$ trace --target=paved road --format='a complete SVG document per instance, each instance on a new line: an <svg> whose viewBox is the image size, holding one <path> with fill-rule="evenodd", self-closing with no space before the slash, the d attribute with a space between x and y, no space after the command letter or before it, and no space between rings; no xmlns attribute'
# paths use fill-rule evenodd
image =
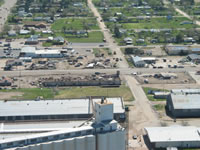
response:
<svg viewBox="0 0 200 150"><path fill-rule="evenodd" d="M113 39L112 35L109 31L105 25L105 23L101 20L103 20L101 16L96 8L92 2L92 0L88 0L88 6L91 10L93 13L96 18L97 16L97 20L99 24L99 26L104 35L104 37L106 41L109 45L110 49L114 52L115 50L116 54L116 58L117 57L122 59L122 61L123 62L119 63L119 67L122 68L128 68L128 66L127 61L126 61L124 56L117 44L116 44L114 39Z"/></svg>
<svg viewBox="0 0 200 150"><path fill-rule="evenodd" d="M5 23L10 12L10 9L14 6L17 1L18 0L5 0L5 2L0 8L0 32L1 32Z"/></svg>

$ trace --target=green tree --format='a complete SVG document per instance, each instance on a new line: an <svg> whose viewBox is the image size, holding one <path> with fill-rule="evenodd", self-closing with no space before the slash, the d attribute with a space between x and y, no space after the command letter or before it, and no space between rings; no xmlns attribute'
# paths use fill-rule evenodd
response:
<svg viewBox="0 0 200 150"><path fill-rule="evenodd" d="M121 33L119 32L119 28L116 26L115 25L114 31L115 37L120 38L121 37Z"/></svg>

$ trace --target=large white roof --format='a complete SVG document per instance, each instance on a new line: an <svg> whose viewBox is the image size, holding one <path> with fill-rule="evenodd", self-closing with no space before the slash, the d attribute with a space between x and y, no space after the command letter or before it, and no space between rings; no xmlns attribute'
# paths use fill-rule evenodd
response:
<svg viewBox="0 0 200 150"><path fill-rule="evenodd" d="M66 99L64 100L44 100L36 101L32 100L26 101L23 100L19 101L9 101L3 102L5 101L0 101L0 117L3 116L28 116L47 115L59 115L66 114L64 115L77 114L92 114L93 112L92 104L89 99ZM125 111L123 101L121 98L107 98L108 101L113 103L114 105L114 113L124 113ZM93 99L93 103L96 102L101 101L100 97L99 99Z"/></svg>
<svg viewBox="0 0 200 150"><path fill-rule="evenodd" d="M198 128L191 126L185 127L187 126L172 126L170 127L149 127L145 128L146 131L151 142L165 142L188 141L200 141L200 133Z"/></svg>
<svg viewBox="0 0 200 150"><path fill-rule="evenodd" d="M125 112L123 100L119 97L117 98L106 98L107 101L113 103L114 108L113 106L114 111L113 109L114 113L124 113ZM100 102L101 101L100 97L99 99L93 99L93 106L95 106L94 103L96 102Z"/></svg>
<svg viewBox="0 0 200 150"><path fill-rule="evenodd" d="M44 115L53 115L72 114L89 114L91 113L89 107L90 109L90 104L89 99L74 99L70 100L53 100L27 101L11 101L3 102L5 101L0 101L0 116L25 116Z"/></svg>
<svg viewBox="0 0 200 150"><path fill-rule="evenodd" d="M39 54L37 55L42 54L60 54L60 51L58 50L38 50L34 52L36 53L34 54Z"/></svg>

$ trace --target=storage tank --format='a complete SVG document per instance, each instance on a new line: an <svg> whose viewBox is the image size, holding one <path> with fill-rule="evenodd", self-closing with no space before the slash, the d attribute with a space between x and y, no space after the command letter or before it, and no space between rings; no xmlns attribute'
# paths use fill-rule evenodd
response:
<svg viewBox="0 0 200 150"><path fill-rule="evenodd" d="M29 147L23 147L22 148L18 148L15 150L29 150Z"/></svg>
<svg viewBox="0 0 200 150"><path fill-rule="evenodd" d="M86 137L86 141L85 139L86 146L86 150L96 150L96 139L94 135L89 135L87 136Z"/></svg>
<svg viewBox="0 0 200 150"><path fill-rule="evenodd" d="M84 147L86 147L85 144L85 137L77 137L76 139L75 137L75 142L76 150L88 150Z"/></svg>
<svg viewBox="0 0 200 150"><path fill-rule="evenodd" d="M36 145L29 146L29 150L44 150L40 147L42 146L38 144Z"/></svg>
<svg viewBox="0 0 200 150"><path fill-rule="evenodd" d="M64 141L63 140L61 141L57 141L53 142L53 150L65 150L64 147Z"/></svg>
<svg viewBox="0 0 200 150"><path fill-rule="evenodd" d="M72 138L64 140L64 146L65 150L75 150L75 142L74 138Z"/></svg>
<svg viewBox="0 0 200 150"><path fill-rule="evenodd" d="M49 143L45 143L41 145L41 150L53 150L53 146L52 142L47 142ZM37 150L38 150L38 149L37 148Z"/></svg>
<svg viewBox="0 0 200 150"><path fill-rule="evenodd" d="M107 134L97 134L97 150L107 150Z"/></svg>

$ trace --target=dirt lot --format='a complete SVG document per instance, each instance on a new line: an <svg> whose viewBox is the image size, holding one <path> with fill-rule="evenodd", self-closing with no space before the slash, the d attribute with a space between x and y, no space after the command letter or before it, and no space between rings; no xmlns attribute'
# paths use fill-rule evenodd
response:
<svg viewBox="0 0 200 150"><path fill-rule="evenodd" d="M146 83L148 82L148 84L187 84L196 83L196 82L187 72L185 73L179 73L173 74L177 77L172 77L171 79L167 79L157 78L156 79L155 74L143 74L136 76L137 81L142 84L144 84L146 79L147 82Z"/></svg>
<svg viewBox="0 0 200 150"><path fill-rule="evenodd" d="M0 96L1 94L0 100L3 100L12 99L12 97L19 96L23 95L23 93L17 92L10 92L6 93L4 92L0 92Z"/></svg>

